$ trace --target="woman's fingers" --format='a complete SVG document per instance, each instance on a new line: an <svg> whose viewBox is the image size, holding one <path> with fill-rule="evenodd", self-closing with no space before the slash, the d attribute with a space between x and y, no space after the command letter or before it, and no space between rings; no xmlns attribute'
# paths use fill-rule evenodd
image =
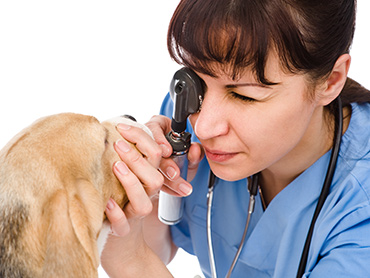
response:
<svg viewBox="0 0 370 278"><path fill-rule="evenodd" d="M189 196L192 192L193 189L191 185L185 182L181 183L179 183L168 181L162 186L161 191L163 191L171 195L179 197L184 197Z"/></svg>
<svg viewBox="0 0 370 278"><path fill-rule="evenodd" d="M117 178L118 178L125 190L128 198L130 202L126 205L125 210L126 215L128 219L135 217L143 217L149 214L152 210L153 206L151 201L144 187L136 175L135 176L123 161L119 161L114 164L113 170ZM157 188L157 193L159 190Z"/></svg>
<svg viewBox="0 0 370 278"><path fill-rule="evenodd" d="M151 118L151 119L146 125L151 131L153 135L155 142L159 145L162 150L162 156L167 158L171 156L172 152L172 148L170 144L168 142L165 136L166 134L170 132L171 128L171 120L167 117L160 115L156 115Z"/></svg>
<svg viewBox="0 0 370 278"><path fill-rule="evenodd" d="M152 202L143 185L127 166L123 161L117 161L113 167L113 171L125 190L128 198L130 202L125 207L123 211L112 198L108 201L105 212L111 224L111 231L113 236L123 237L129 234L131 229L130 221L132 223L133 220L142 218L150 214L153 208Z"/></svg>
<svg viewBox="0 0 370 278"><path fill-rule="evenodd" d="M135 145L142 155L144 155L148 162L155 168L159 168L159 163L162 157L162 149L153 139L148 133L141 128L122 124L118 124L117 129L123 138Z"/></svg>
<svg viewBox="0 0 370 278"><path fill-rule="evenodd" d="M105 210L107 217L111 224L111 232L113 235L122 237L127 235L130 231L130 226L126 216L122 209L121 209L112 198L108 202Z"/></svg>
<svg viewBox="0 0 370 278"><path fill-rule="evenodd" d="M150 197L156 195L160 189L170 194L177 196L189 196L192 192L192 187L189 182L184 179L180 176L180 169L173 160L169 158L165 158L172 150L164 135L170 128L171 121L167 117L161 116L154 116L147 125L154 135L155 141L144 131L141 128L122 125L116 127L124 138L135 145L135 147L123 140L117 141L115 145L116 150L128 170L135 174L139 183L143 183L146 191ZM204 158L204 151L200 144L195 143L190 146L188 156L189 164L188 173L188 180L192 180L197 172L199 162Z"/></svg>
<svg viewBox="0 0 370 278"><path fill-rule="evenodd" d="M145 157L134 147L130 144L123 140L119 140L113 145L116 151L120 157L123 162L125 167L121 166L123 172L127 167L131 173L132 171L137 177L146 187L147 192L150 196L155 194L159 191L163 184L164 178L157 169L153 167Z"/></svg>
<svg viewBox="0 0 370 278"><path fill-rule="evenodd" d="M188 169L187 180L183 179L180 175L180 171L175 162L171 159L162 159L160 167L160 170L163 174L165 176L164 185L161 190L169 194L176 196L182 196L182 197L190 195L192 192L192 187L189 182L195 177L200 161L204 158L204 151L200 144L196 143L193 143L190 148L188 154Z"/></svg>

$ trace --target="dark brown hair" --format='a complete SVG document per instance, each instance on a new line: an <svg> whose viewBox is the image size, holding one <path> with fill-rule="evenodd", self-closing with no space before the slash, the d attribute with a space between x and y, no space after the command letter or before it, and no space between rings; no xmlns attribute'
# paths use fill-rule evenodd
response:
<svg viewBox="0 0 370 278"><path fill-rule="evenodd" d="M235 80L248 67L253 71L258 81L266 85L274 85L273 80L268 80L265 75L265 67L268 55L272 49L280 56L282 69L289 72L307 74L311 80L315 82L328 76L338 58L343 54L348 53L352 42L355 28L356 0L208 0L182 0L174 13L169 26L167 42L170 55L177 62L199 72L214 76L221 70ZM341 94L344 106L354 102L370 102L370 92L354 81L349 78Z"/></svg>

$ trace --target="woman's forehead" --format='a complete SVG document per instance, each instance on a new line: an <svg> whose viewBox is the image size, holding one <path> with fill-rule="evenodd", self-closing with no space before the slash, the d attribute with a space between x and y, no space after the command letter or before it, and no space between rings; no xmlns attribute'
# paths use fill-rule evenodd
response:
<svg viewBox="0 0 370 278"><path fill-rule="evenodd" d="M235 69L235 65L231 63L225 64L226 63L211 62L207 62L207 68L212 70L204 70L197 68L192 69L198 73L204 74L208 76L217 78L226 82L251 82L260 83L252 65L247 66L239 69L236 75ZM264 70L266 78L271 81L275 83L279 83L283 76L291 73L285 70L279 57L275 51L270 51L267 57L265 66Z"/></svg>

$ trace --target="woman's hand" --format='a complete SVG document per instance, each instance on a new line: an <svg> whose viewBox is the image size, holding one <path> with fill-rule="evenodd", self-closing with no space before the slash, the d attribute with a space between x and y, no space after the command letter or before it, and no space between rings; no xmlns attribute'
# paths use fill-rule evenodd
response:
<svg viewBox="0 0 370 278"><path fill-rule="evenodd" d="M134 144L136 148L123 140L116 142L114 146L122 161L115 163L112 170L120 181L126 192L129 202L122 211L113 200L109 200L106 210L106 214L111 223L111 233L102 254L101 261L103 267L112 278L121 275L127 271L135 272L136 277L145 277L144 271L150 270L147 277L152 277L154 270L169 274L165 266L148 246L144 239L143 230L143 219L152 212L153 205L151 198L157 195L164 182L162 174L157 170L160 164L162 153L160 148L146 132L139 128L119 124L117 128L123 137ZM152 258L150 263L146 262L149 257ZM149 265L154 268L148 268Z"/></svg>
<svg viewBox="0 0 370 278"><path fill-rule="evenodd" d="M192 143L188 153L188 174L187 181L180 177L180 169L173 160L169 158L172 153L172 148L165 137L171 130L171 120L164 116L158 115L153 117L146 125L152 132L156 143L161 147L163 159L161 160L159 168L165 177L163 191L176 196L186 196L190 195L192 191L192 187L189 182L194 178L200 162L204 156L204 151L200 144L196 143Z"/></svg>
<svg viewBox="0 0 370 278"><path fill-rule="evenodd" d="M135 145L135 147L122 140L115 143L115 149L122 161L114 164L113 171L126 191L129 201L123 210L111 199L107 205L106 214L111 223L111 234L102 254L101 260L103 268L112 277L126 269L128 264L136 271L140 268L139 263L146 265L149 257L153 268L141 268L161 273L162 277L169 275L167 269L158 256L165 262L169 262L176 252L177 248L172 242L170 237L169 228L158 220L157 215L158 194L161 189L176 196L187 196L193 191L189 182L180 177L180 170L174 161L169 158L172 153L172 148L165 138L165 134L169 133L171 120L163 116L154 116L147 125L153 134L155 141L141 128L118 124L117 129L124 138ZM188 178L192 179L195 175L198 165L204 154L203 150L199 144L192 144L188 154L189 163ZM135 273L140 277L145 277L143 273ZM155 207L153 211L153 202Z"/></svg>

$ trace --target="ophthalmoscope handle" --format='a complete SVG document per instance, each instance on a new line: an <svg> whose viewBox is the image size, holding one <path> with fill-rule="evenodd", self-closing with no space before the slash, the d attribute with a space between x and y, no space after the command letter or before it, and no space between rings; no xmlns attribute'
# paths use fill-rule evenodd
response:
<svg viewBox="0 0 370 278"><path fill-rule="evenodd" d="M188 166L187 153L190 147L191 134L186 132L187 118L192 114L199 112L203 100L205 85L204 81L192 70L189 68L184 67L176 72L174 75L170 85L170 94L174 104L171 126L172 130L166 137L173 149L172 157L180 169L180 176L186 180ZM161 191L159 197L158 217L164 224L171 225L177 224L181 220L183 213L182 197L176 197L168 194Z"/></svg>
<svg viewBox="0 0 370 278"><path fill-rule="evenodd" d="M160 191L159 199L158 216L161 222L168 225L174 225L178 223L181 219L183 214L183 206L182 197L174 196L162 191ZM187 132L183 132L180 134L171 131L166 137L173 149L172 159L176 162L180 170L180 176L185 179L187 178L188 163L187 154L190 147L190 142L191 134Z"/></svg>

